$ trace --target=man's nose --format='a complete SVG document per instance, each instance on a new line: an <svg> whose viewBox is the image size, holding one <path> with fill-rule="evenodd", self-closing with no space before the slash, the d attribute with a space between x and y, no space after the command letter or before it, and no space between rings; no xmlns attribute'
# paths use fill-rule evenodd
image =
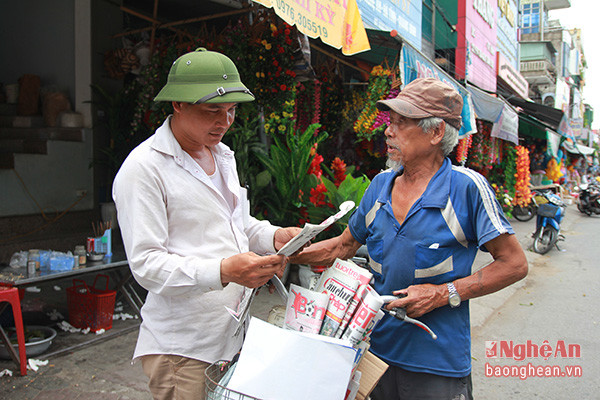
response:
<svg viewBox="0 0 600 400"><path fill-rule="evenodd" d="M228 127L233 123L234 118L234 114L230 112L226 111L224 111L219 113L217 120L217 125L221 126Z"/></svg>
<svg viewBox="0 0 600 400"><path fill-rule="evenodd" d="M393 134L392 130L391 125L388 125L384 131L384 135L389 138L389 136L390 138Z"/></svg>

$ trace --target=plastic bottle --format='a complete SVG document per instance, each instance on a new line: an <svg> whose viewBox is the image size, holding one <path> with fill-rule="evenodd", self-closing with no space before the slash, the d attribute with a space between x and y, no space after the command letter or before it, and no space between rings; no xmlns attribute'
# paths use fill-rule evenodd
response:
<svg viewBox="0 0 600 400"><path fill-rule="evenodd" d="M35 276L36 272L40 271L40 254L39 250L38 250L32 249L34 250L29 250L28 255L27 268L27 272L29 277Z"/></svg>
<svg viewBox="0 0 600 400"><path fill-rule="evenodd" d="M78 265L81 266L86 264L87 260L87 255L86 251L85 246L81 245L77 245L76 247L75 245L74 255L78 256L78 261L79 259Z"/></svg>

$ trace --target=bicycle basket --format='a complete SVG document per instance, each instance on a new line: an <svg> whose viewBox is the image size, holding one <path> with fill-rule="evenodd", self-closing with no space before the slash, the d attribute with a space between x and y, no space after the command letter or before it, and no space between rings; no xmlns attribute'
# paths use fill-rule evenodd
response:
<svg viewBox="0 0 600 400"><path fill-rule="evenodd" d="M226 386L229 381L230 377L228 373L233 363L229 361L225 361L221 360L214 363L207 367L205 371L206 395L206 400L261 400L257 398L250 396L228 389Z"/></svg>
<svg viewBox="0 0 600 400"><path fill-rule="evenodd" d="M556 215L559 209L559 207L549 203L545 203L547 204L541 204L538 209L537 214L543 217L554 218Z"/></svg>

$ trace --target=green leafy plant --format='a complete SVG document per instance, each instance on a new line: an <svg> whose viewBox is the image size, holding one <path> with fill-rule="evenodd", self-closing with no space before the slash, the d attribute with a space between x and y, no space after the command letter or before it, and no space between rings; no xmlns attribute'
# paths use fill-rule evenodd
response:
<svg viewBox="0 0 600 400"><path fill-rule="evenodd" d="M272 136L273 142L269 149L269 153L260 152L256 154L266 169L267 176L262 183L268 183L263 186L258 185L258 190L266 191L270 188L268 195L264 200L265 209L264 216L269 219L272 223L284 226L296 226L300 218L300 209L303 205L302 198L305 189L317 186L316 177L308 172L313 156L311 150L315 144L322 142L328 135L324 132L314 135L320 125L312 124L303 132L293 130L293 121L285 120L279 125L285 127L281 131L281 135L277 134Z"/></svg>
<svg viewBox="0 0 600 400"><path fill-rule="evenodd" d="M370 183L369 179L363 175L357 178L353 177L354 167L349 167L346 172L347 174L344 180L337 187L334 181L325 177L321 177L321 181L327 190L324 194L328 206L315 207L312 203L307 208L308 219L313 223L319 223L335 213L343 202L351 200L358 206L364 194ZM349 213L325 231L319 238L319 240L340 235L347 225L350 215ZM324 168L329 177L333 177L333 172L324 166Z"/></svg>

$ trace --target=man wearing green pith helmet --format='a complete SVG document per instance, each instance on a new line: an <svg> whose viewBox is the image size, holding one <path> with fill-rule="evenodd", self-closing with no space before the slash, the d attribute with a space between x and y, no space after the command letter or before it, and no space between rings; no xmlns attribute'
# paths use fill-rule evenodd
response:
<svg viewBox="0 0 600 400"><path fill-rule="evenodd" d="M284 257L273 254L299 232L300 228L280 228L250 216L246 190L240 186L233 152L221 140L233 122L238 103L253 101L255 97L242 82L235 64L225 55L200 48L178 58L171 67L167 82L154 101L171 101L174 111L154 134L130 153L116 176L113 186L113 197L117 207L119 224L132 275L149 292L141 312L142 322L133 361L141 359L143 370L149 378L149 387L155 399L204 399L204 370L216 360L229 360L241 349L242 335L234 336L236 322L224 308L236 309L246 288L254 288L265 284L273 275L282 273L285 263Z"/></svg>

